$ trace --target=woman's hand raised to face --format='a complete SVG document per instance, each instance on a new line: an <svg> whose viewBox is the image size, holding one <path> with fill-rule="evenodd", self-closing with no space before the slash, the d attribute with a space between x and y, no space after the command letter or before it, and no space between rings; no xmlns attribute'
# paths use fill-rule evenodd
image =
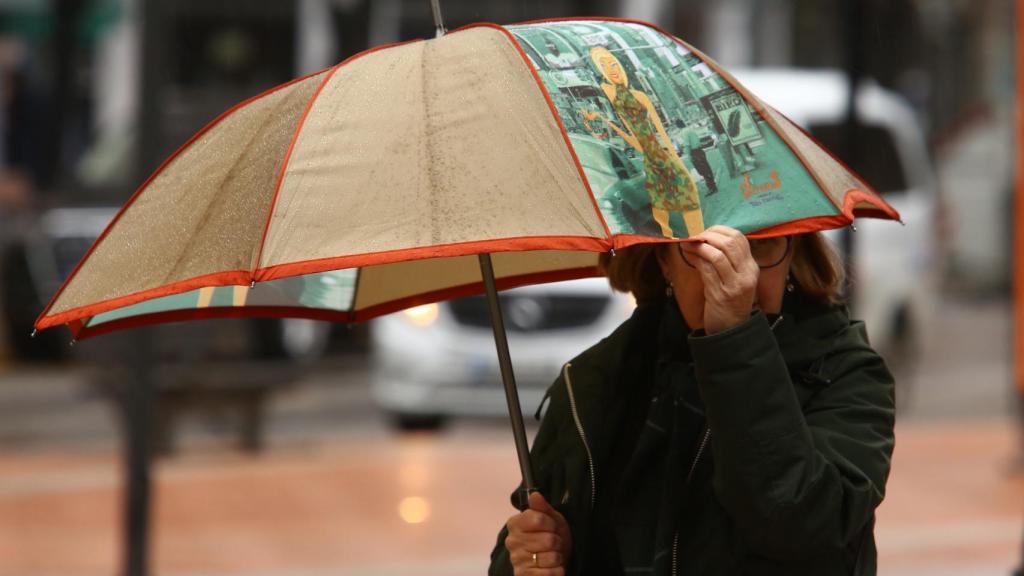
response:
<svg viewBox="0 0 1024 576"><path fill-rule="evenodd" d="M565 518L547 502L539 492L529 494L529 508L524 511L509 518L507 523L508 533L505 543L516 576L564 576L566 563L572 548L571 534Z"/></svg>
<svg viewBox="0 0 1024 576"><path fill-rule="evenodd" d="M706 333L712 334L725 330L741 323L749 318L756 298L760 269L752 255L747 239L740 231L716 224L693 238L703 241L678 245L698 274L703 285L703 326ZM673 276L690 272L674 266ZM693 284L684 280L683 284ZM674 284L676 279L670 277Z"/></svg>

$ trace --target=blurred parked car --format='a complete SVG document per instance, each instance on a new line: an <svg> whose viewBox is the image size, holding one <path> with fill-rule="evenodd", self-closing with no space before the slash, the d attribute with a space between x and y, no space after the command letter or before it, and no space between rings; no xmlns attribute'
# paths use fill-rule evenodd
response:
<svg viewBox="0 0 1024 576"><path fill-rule="evenodd" d="M18 238L8 239L0 265L2 309L6 324L6 339L17 360L59 360L66 355L70 338L66 331L55 329L41 332L34 338L30 337L34 321L98 236L118 212L114 207L67 207L46 211L24 228ZM243 321L249 340L248 347L252 357L300 360L317 357L325 351L331 325L325 323L299 319L254 319ZM226 325L230 321L217 321Z"/></svg>
<svg viewBox="0 0 1024 576"><path fill-rule="evenodd" d="M854 298L852 305L854 316L864 320L872 343L893 365L906 364L913 359L921 331L920 322L932 297L931 272L934 252L937 210L936 188L923 133L910 106L898 95L869 80L864 81L857 96L859 124L856 133L860 153L852 156L846 149L845 123L848 94L848 80L842 72L782 69L733 70L738 80L756 95L801 126L848 164L880 193L902 216L905 226L873 219L859 219L852 237L854 245ZM841 249L840 231L831 231L827 235Z"/></svg>
<svg viewBox="0 0 1024 576"><path fill-rule="evenodd" d="M302 367L325 352L332 324L298 319L218 319L162 325L156 331L148 364L152 367L153 385L158 394L154 430L156 445L161 452L173 452L176 427L184 414L195 412L206 415L211 422L235 424L243 450L259 450L263 444L265 406L273 394L286 389L303 375ZM5 331L4 340L15 361L53 362L66 359L73 351L76 362L87 369L89 383L118 406L127 386L135 385L127 366L138 350L132 330L98 337L71 349L69 331L58 327L30 337L34 320L117 212L109 207L56 208L22 222L16 234L5 234L0 265L0 302Z"/></svg>
<svg viewBox="0 0 1024 576"><path fill-rule="evenodd" d="M393 422L402 429L437 428L450 416L499 416L507 412L487 303L483 295L412 308L374 320L371 331L372 357L372 392L376 403L393 417ZM607 335L631 314L635 304L630 296L612 292L603 277L523 287L502 292L500 296L515 376L524 413L531 414L536 410L547 388L558 375L563 363Z"/></svg>

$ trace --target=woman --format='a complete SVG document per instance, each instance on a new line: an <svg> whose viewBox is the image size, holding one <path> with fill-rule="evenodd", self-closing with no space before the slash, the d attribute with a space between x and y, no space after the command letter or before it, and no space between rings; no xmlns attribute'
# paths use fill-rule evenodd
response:
<svg viewBox="0 0 1024 576"><path fill-rule="evenodd" d="M549 392L550 403L532 449L539 492L530 495L527 509L509 519L492 554L491 574L541 575L580 574L715 574L858 575L875 573L874 510L882 500L893 446L894 403L892 378L881 358L868 346L862 323L852 322L838 303L842 271L820 233L751 241L731 228L715 225L697 236L699 243L638 245L601 260L613 288L631 291L639 303L634 315L610 336L567 364Z"/></svg>
<svg viewBox="0 0 1024 576"><path fill-rule="evenodd" d="M663 235L670 238L674 236L669 224L670 211L682 213L689 237L704 230L703 218L698 190L687 168L676 152L650 99L643 91L629 88L629 79L622 65L608 49L596 45L590 52L591 59L606 81L601 87L625 127L621 128L606 117L595 111L580 110L587 126L591 120L599 119L643 155L645 175L645 188L650 198L653 217L661 228Z"/></svg>

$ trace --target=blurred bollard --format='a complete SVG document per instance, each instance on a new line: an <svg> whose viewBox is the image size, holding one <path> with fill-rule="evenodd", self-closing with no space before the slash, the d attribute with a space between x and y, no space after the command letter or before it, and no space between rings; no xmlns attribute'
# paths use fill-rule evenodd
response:
<svg viewBox="0 0 1024 576"><path fill-rule="evenodd" d="M124 419L124 460L126 486L124 516L125 557L123 575L128 576L145 576L148 572L148 555L151 500L151 471L153 440L152 428L156 398L153 371L153 341L155 329L147 327L134 331L134 348L130 364L131 378L126 382L122 403Z"/></svg>
<svg viewBox="0 0 1024 576"><path fill-rule="evenodd" d="M848 165L855 166L861 165L859 156L860 148L857 133L858 122L857 95L865 66L865 51L862 44L865 18L865 8L862 0L846 0L844 9L838 12L843 21L839 28L846 31L846 72L848 87L846 116L844 125L845 155L844 160ZM854 227L850 226L842 229L841 242L846 272L845 296L851 307L855 305L856 265L856 256L855 243L853 235Z"/></svg>

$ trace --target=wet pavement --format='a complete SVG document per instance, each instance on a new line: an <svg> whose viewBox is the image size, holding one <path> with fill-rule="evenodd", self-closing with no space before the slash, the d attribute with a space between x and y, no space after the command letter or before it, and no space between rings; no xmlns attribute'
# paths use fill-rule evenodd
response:
<svg viewBox="0 0 1024 576"><path fill-rule="evenodd" d="M502 421L460 421L438 434L396 434L375 410L369 396L365 360L348 355L321 365L302 382L276 397L268 416L268 446L259 456L238 452L233 436L206 416L186 420L177 455L159 460L156 468L152 554L154 573L173 576L266 575L318 575L483 574L498 527L512 511L507 498L518 478L510 434ZM901 411L892 473L876 529L882 575L1008 575L1020 560L1024 520L1024 475L1011 469L1020 452L1019 429L1010 399L1008 338L992 338L992 334L1009 334L1008 304L999 302L947 302L930 324L922 365L901 385L908 402ZM121 477L116 420L108 402L82 383L80 371L0 368L0 575L116 575L120 562Z"/></svg>
<svg viewBox="0 0 1024 576"><path fill-rule="evenodd" d="M885 501L879 510L876 531L879 554L880 574L896 574L908 576L977 575L1008 576L1020 561L1024 531L1024 473L1011 473L1011 463L1018 447L1015 427L1008 421L969 421L956 423L901 425L897 432L897 447Z"/></svg>

